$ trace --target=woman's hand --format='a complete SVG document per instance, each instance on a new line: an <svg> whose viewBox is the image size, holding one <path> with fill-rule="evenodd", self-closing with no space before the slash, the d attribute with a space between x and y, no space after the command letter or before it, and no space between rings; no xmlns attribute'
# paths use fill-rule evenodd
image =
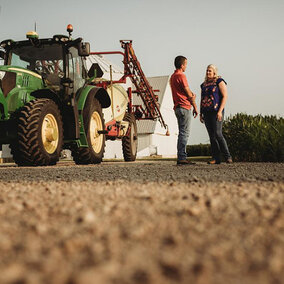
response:
<svg viewBox="0 0 284 284"><path fill-rule="evenodd" d="M203 114L200 114L200 122L203 123L204 123L204 119Z"/></svg>
<svg viewBox="0 0 284 284"><path fill-rule="evenodd" d="M223 116L222 113L223 112L218 111L217 114L217 119L218 121L222 121Z"/></svg>

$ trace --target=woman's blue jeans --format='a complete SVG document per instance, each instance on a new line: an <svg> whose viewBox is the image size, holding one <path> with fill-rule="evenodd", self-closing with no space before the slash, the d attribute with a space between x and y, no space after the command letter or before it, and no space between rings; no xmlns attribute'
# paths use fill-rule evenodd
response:
<svg viewBox="0 0 284 284"><path fill-rule="evenodd" d="M221 160L221 154L222 152L226 160L230 159L231 155L228 148L227 143L222 133L222 129L224 114L224 109L222 113L223 115L222 121L218 121L217 118L217 112L215 111L209 111L204 113L204 121L209 135L210 141L211 146L212 158L218 162L222 161Z"/></svg>
<svg viewBox="0 0 284 284"><path fill-rule="evenodd" d="M177 107L175 110L175 114L177 118L179 131L177 145L177 154L178 160L186 160L187 157L186 148L190 132L190 131L191 111L187 109L181 107Z"/></svg>

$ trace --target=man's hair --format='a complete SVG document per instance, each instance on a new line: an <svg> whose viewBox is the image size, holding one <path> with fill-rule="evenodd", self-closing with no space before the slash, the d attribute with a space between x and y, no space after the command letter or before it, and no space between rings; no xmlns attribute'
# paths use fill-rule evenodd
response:
<svg viewBox="0 0 284 284"><path fill-rule="evenodd" d="M182 63L183 65L186 59L187 61L187 58L183 56L179 55L181 56L177 56L175 59L174 64L176 69L180 69L182 65Z"/></svg>

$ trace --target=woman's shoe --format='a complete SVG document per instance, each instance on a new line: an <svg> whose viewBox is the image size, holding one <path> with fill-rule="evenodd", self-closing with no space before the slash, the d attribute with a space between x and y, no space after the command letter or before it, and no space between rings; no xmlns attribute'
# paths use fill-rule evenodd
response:
<svg viewBox="0 0 284 284"><path fill-rule="evenodd" d="M226 163L230 164L234 162L233 161L232 158L230 158L226 160Z"/></svg>
<svg viewBox="0 0 284 284"><path fill-rule="evenodd" d="M206 163L212 165L216 164L220 164L221 162L220 161L212 160L210 161L209 161Z"/></svg>

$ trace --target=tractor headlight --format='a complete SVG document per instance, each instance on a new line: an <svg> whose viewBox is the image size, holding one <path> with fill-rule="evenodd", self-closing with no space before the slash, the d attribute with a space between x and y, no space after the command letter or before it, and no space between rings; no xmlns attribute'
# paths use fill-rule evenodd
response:
<svg viewBox="0 0 284 284"><path fill-rule="evenodd" d="M6 47L11 46L14 41L10 39L6 40L5 40L1 42L0 46L5 49Z"/></svg>
<svg viewBox="0 0 284 284"><path fill-rule="evenodd" d="M16 86L16 73L12 72L3 72L2 70L1 79L1 88L4 95L5 98L11 90Z"/></svg>
<svg viewBox="0 0 284 284"><path fill-rule="evenodd" d="M0 71L0 80L2 80L5 74L5 72L4 71Z"/></svg>
<svg viewBox="0 0 284 284"><path fill-rule="evenodd" d="M62 41L60 42L65 42L69 41L69 37L65 35L54 35L53 38L56 42Z"/></svg>

